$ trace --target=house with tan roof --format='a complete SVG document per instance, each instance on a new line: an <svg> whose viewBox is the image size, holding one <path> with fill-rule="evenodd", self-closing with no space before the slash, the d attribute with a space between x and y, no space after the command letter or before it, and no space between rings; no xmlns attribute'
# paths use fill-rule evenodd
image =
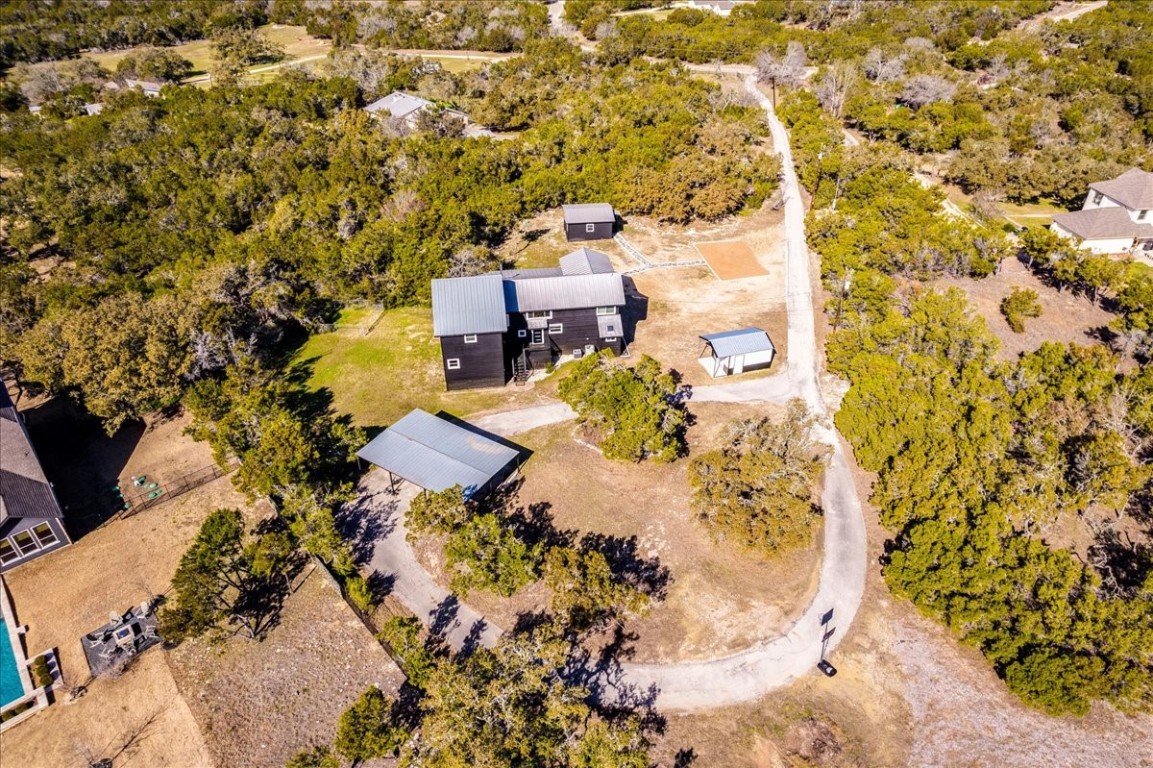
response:
<svg viewBox="0 0 1153 768"><path fill-rule="evenodd" d="M1051 230L1061 236L1079 240L1081 247L1098 254L1139 254L1148 259L1153 252L1153 173L1137 168L1132 168L1114 179L1092 183L1081 210L1054 215Z"/></svg>

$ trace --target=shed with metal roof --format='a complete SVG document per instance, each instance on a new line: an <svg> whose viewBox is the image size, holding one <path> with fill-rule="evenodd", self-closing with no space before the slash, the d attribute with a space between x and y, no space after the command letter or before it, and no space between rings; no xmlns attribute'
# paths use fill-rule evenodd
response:
<svg viewBox="0 0 1153 768"><path fill-rule="evenodd" d="M516 465L521 454L514 448L463 422L452 421L415 409L385 430L357 453L358 457L426 490L437 492L460 485L466 498L475 497L499 484Z"/></svg>
<svg viewBox="0 0 1153 768"><path fill-rule="evenodd" d="M595 203L593 204L571 204L562 206L566 239L572 241L608 239L612 238L616 222L616 214L612 206L606 203Z"/></svg>
<svg viewBox="0 0 1153 768"><path fill-rule="evenodd" d="M775 356L775 348L766 331L755 327L746 328L699 336L705 345L699 361L702 366L714 378L740 374L747 371L768 367Z"/></svg>

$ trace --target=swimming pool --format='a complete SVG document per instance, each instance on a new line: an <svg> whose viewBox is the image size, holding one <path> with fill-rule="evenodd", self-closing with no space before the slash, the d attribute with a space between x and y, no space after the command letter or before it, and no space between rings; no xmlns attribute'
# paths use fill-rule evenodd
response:
<svg viewBox="0 0 1153 768"><path fill-rule="evenodd" d="M19 675L15 656L7 629L3 621L0 621L0 708L24 696L23 684Z"/></svg>

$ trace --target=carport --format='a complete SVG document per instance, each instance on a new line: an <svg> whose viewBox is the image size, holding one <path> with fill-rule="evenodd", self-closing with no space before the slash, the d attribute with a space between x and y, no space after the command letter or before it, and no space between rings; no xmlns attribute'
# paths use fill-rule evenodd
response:
<svg viewBox="0 0 1153 768"><path fill-rule="evenodd" d="M775 348L766 331L755 326L741 329L705 335L698 337L706 344L698 361L713 378L736 375L752 370L769 367L775 355Z"/></svg>
<svg viewBox="0 0 1153 768"><path fill-rule="evenodd" d="M395 484L397 477L430 491L437 492L460 485L466 499L479 496L496 486L518 465L521 454L518 450L470 425L433 415L419 409L415 409L385 430L357 453L357 457L386 470Z"/></svg>

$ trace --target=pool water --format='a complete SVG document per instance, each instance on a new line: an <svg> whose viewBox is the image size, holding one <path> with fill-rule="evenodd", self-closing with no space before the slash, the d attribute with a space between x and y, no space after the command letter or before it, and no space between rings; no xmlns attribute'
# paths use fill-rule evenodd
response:
<svg viewBox="0 0 1153 768"><path fill-rule="evenodd" d="M7 629L3 621L0 621L0 708L24 696L24 691L21 679L18 673L17 664Z"/></svg>

